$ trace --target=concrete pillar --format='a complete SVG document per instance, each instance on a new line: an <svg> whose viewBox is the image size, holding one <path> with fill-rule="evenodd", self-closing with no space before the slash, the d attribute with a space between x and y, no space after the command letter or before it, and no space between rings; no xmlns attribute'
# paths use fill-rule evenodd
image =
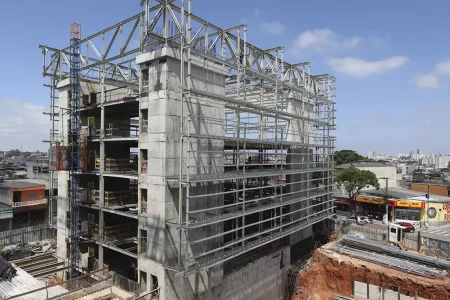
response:
<svg viewBox="0 0 450 300"><path fill-rule="evenodd" d="M105 110L104 106L105 98L105 87L103 81L100 87L101 91L101 105L100 128L100 163L99 186L100 201L99 206L99 225L98 230L99 238L98 236L99 241L103 242L104 226L104 212L101 210L104 206L104 197L105 193L104 182L104 178L103 174L105 165L105 146L104 142L105 132ZM104 263L104 251L103 247L100 243L98 247L99 255L99 268L102 268Z"/></svg>
<svg viewBox="0 0 450 300"><path fill-rule="evenodd" d="M9 220L9 230L13 230L13 218L12 218L10 219Z"/></svg>

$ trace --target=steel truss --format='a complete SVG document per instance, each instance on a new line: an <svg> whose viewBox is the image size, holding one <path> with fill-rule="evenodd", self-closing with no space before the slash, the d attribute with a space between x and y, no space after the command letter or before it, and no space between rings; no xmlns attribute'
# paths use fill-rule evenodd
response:
<svg viewBox="0 0 450 300"><path fill-rule="evenodd" d="M150 39L180 50L181 67L181 120L188 119L188 125L181 121L180 136L180 173L178 177L180 190L186 191L179 194L179 215L177 225L180 231L178 266L186 276L224 262L328 218L332 213L333 160L334 138L329 136L334 127L334 77L328 75L310 76L310 63L291 65L283 60L284 47L262 50L247 42L247 26L243 25L223 30L192 14L190 0L181 0L181 7L176 6L173 1L145 1L147 12L155 11L154 16L150 13L146 15L148 31L143 40L144 53ZM197 58L223 66L227 73L224 96L194 88L191 83L196 80L211 83L212 79L195 77L192 73L192 62ZM184 107L198 102L225 105L227 118L223 119L208 118L203 115L183 111ZM256 148L256 155L283 157L295 162L277 163L269 169L263 163L246 165L248 158ZM196 144L206 140L212 144L218 143L228 150L194 150ZM284 183L280 181L270 186L271 192L267 194L267 185L261 184L263 178L277 178L290 175L289 182ZM194 193L199 184L212 187L219 182L226 188L220 191L212 190L200 195ZM226 133L216 135L198 130L198 124L218 132ZM233 229L217 229L217 225L227 221L233 223ZM224 159L227 153L233 157L232 164L218 163L213 161ZM288 153L289 149L298 147L308 148L307 153ZM153 31L162 17L162 37ZM217 197L234 199L229 203L221 202L211 205ZM256 214L261 214L257 221L246 224L246 218ZM246 184L250 180L258 180L260 184L252 188ZM303 104L296 110L288 107L295 101ZM302 126L301 132L295 132L291 126ZM285 187L299 187L304 187L299 192ZM168 28L170 23L175 24L175 31ZM158 5L157 11L151 6L152 2ZM206 156L212 162L203 162ZM203 208L198 209L199 203L203 203ZM294 177L305 175L299 180ZM199 238L205 231L209 233ZM227 190L226 185L234 187Z"/></svg>

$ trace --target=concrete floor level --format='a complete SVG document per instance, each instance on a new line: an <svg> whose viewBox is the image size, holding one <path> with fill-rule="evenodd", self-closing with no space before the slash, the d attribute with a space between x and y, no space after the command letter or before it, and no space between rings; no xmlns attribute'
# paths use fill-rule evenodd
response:
<svg viewBox="0 0 450 300"><path fill-rule="evenodd" d="M245 25L223 30L192 14L190 1L161 1L142 1L145 11L108 29L118 31L127 41L127 24L131 21L138 30L129 31L130 40L136 33L142 45L137 49L121 47L122 61L118 63L109 51L95 60L82 53L81 89L84 102L80 112L83 169L79 182L81 191L79 207L80 225L83 243L80 252L93 254L99 266L104 265L139 283L143 291L159 288L159 299L284 299L287 271L300 243L314 234L312 226L332 216L333 156L335 138L330 134L334 127L334 77L326 75L311 76L309 63L290 64L283 60L284 47L263 50L249 43ZM61 152L57 165L64 166L64 147L69 145L67 111L71 104L70 80L62 69L71 67L57 57L61 53L46 46L40 47L53 54L53 60L44 60L50 76L53 102L59 106L58 118L59 135L53 137ZM58 182L58 257L67 257L68 209L68 172L61 167L57 172ZM81 48L95 43L100 34L81 39Z"/></svg>

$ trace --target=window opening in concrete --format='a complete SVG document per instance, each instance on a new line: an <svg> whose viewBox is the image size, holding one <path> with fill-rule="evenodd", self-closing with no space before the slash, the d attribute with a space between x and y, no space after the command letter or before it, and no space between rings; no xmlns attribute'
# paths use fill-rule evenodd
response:
<svg viewBox="0 0 450 300"><path fill-rule="evenodd" d="M141 129L140 133L143 134L147 134L148 132L148 109L141 109Z"/></svg>
<svg viewBox="0 0 450 300"><path fill-rule="evenodd" d="M28 194L27 200L30 201L39 199L38 198L38 194L36 193L32 193Z"/></svg>
<svg viewBox="0 0 450 300"><path fill-rule="evenodd" d="M147 174L148 172L148 150L145 149L141 149L141 174Z"/></svg>
<svg viewBox="0 0 450 300"><path fill-rule="evenodd" d="M13 191L13 202L21 202L21 191Z"/></svg>
<svg viewBox="0 0 450 300"><path fill-rule="evenodd" d="M147 211L147 189L140 189L141 197L141 213L146 213Z"/></svg>
<svg viewBox="0 0 450 300"><path fill-rule="evenodd" d="M147 251L147 230L141 229L140 230L140 253L146 253Z"/></svg>
<svg viewBox="0 0 450 300"><path fill-rule="evenodd" d="M148 92L149 90L149 70L148 68L146 69L141 70L142 85L142 89L141 92Z"/></svg>
<svg viewBox="0 0 450 300"><path fill-rule="evenodd" d="M154 290L158 288L158 280L157 276L153 275L151 275L152 285L152 290Z"/></svg>
<svg viewBox="0 0 450 300"><path fill-rule="evenodd" d="M142 291L145 291L147 288L147 273L144 271L140 271L140 287Z"/></svg>

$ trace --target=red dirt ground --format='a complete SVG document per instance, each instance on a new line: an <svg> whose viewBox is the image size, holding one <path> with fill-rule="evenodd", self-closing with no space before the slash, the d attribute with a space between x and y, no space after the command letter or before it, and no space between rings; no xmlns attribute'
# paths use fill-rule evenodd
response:
<svg viewBox="0 0 450 300"><path fill-rule="evenodd" d="M450 278L440 279L433 279L404 273L399 271L349 257L339 254L325 248L321 248L316 250L311 260L309 268L304 272L300 273L298 280L299 286L299 293L293 296L292 300L325 300L332 299L334 295L338 294L346 296L352 296L352 285L353 279L357 281L364 282L383 287L399 287L402 294L408 291L413 293L417 291L419 296L428 299L450 299Z"/></svg>

